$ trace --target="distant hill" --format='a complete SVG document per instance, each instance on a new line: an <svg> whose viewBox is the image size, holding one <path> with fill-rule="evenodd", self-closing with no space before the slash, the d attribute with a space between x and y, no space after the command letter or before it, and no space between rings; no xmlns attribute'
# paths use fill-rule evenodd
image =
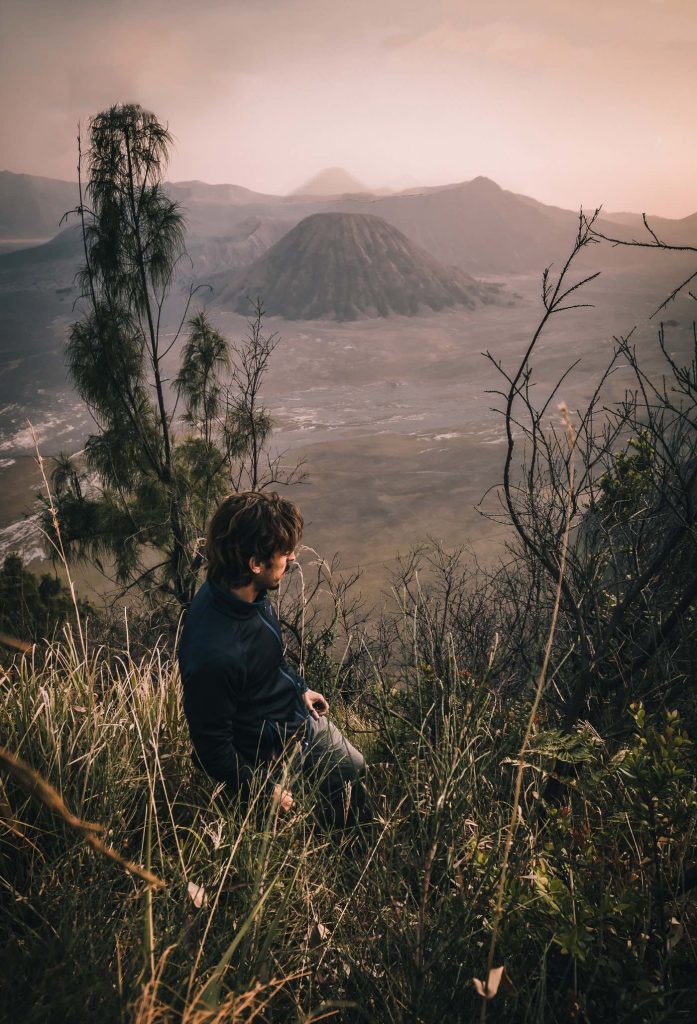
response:
<svg viewBox="0 0 697 1024"><path fill-rule="evenodd" d="M57 235L63 215L78 204L78 183L0 171L0 240L18 240L18 248L28 239L42 241ZM279 208L281 221L283 217L281 208L288 202L287 198L257 193L237 185L211 185L196 181L165 184L169 194L180 203L185 212L189 234L198 237L219 237L234 233L238 224L256 213L265 214L275 207Z"/></svg>
<svg viewBox="0 0 697 1024"><path fill-rule="evenodd" d="M416 190L363 203L358 199L337 205L341 210L356 212L370 212L385 219L443 262L456 265L474 274L516 273L541 268L561 253L565 254L576 232L577 215L569 211L559 211L551 207L543 209L503 189L487 178L480 177L461 184Z"/></svg>
<svg viewBox="0 0 697 1024"><path fill-rule="evenodd" d="M178 279L190 280L193 275L201 283L213 283L222 266L227 272L248 266L286 233L289 224L283 221L251 215L233 225L223 237L210 237L191 234L187 236L187 250L194 267L186 260L180 265ZM0 294L11 290L43 287L64 289L73 285L76 272L84 263L84 250L80 226L74 223L47 242L0 254Z"/></svg>
<svg viewBox="0 0 697 1024"><path fill-rule="evenodd" d="M225 268L224 273L228 275L230 271L247 267L264 253L287 232L289 225L287 221L267 216L261 216L252 214L232 227L226 235L207 237L197 236L191 233L187 237L187 251L193 263L194 274L200 282L213 284L216 277L220 275L221 268ZM188 269L188 262L183 269L186 273Z"/></svg>
<svg viewBox="0 0 697 1024"><path fill-rule="evenodd" d="M294 191L293 195L318 196L338 196L346 194L355 194L371 192L368 188L343 169L338 167L325 168L299 188Z"/></svg>
<svg viewBox="0 0 697 1024"><path fill-rule="evenodd" d="M167 190L172 197L186 206L197 204L249 205L255 203L277 204L283 202L283 197L270 194L258 193L244 187L232 184L210 184L197 180L178 182L167 182Z"/></svg>
<svg viewBox="0 0 697 1024"><path fill-rule="evenodd" d="M84 253L80 227L74 223L47 242L34 246L0 254L0 299L4 305L10 302L10 296L25 293L29 304L34 303L38 292L55 293L63 299L75 294L75 275L84 260ZM33 311L27 310L29 317Z"/></svg>
<svg viewBox="0 0 697 1024"><path fill-rule="evenodd" d="M697 246L697 213L678 219L671 219L647 215L649 226L664 243L683 246ZM634 240L651 243L652 239L644 224L642 215L633 213L604 213L602 228L605 234L610 234L624 240ZM614 232L610 230L611 224L620 229Z"/></svg>
<svg viewBox="0 0 697 1024"><path fill-rule="evenodd" d="M250 312L250 301L261 295L267 313L293 320L306 319L352 320L396 314L410 316L458 305L473 308L480 302L495 301L499 293L497 286L483 285L457 269L442 265L398 230L379 217L365 214L324 213L309 216L290 231L248 269L233 277L215 302L243 313Z"/></svg>
<svg viewBox="0 0 697 1024"><path fill-rule="evenodd" d="M263 194L235 185L212 185L197 181L185 182L166 182L166 188L170 196L179 203L185 215L187 231L187 239L220 238L238 236L250 218L273 219L284 225L286 230L299 219L291 214L289 219L285 208L288 203L287 197Z"/></svg>
<svg viewBox="0 0 697 1024"><path fill-rule="evenodd" d="M74 261L81 258L83 254L83 247L81 229L78 224L74 223L45 242L30 248L24 248L0 255L0 270L7 271L14 269L18 270L32 267L38 264L67 260Z"/></svg>
<svg viewBox="0 0 697 1024"><path fill-rule="evenodd" d="M78 204L77 184L70 182L24 174L0 171L0 239L43 239L51 237L58 232L61 219L64 213Z"/></svg>

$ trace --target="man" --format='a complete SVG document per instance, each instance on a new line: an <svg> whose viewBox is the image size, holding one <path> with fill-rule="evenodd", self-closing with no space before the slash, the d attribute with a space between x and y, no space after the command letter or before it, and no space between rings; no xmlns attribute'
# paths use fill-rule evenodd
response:
<svg viewBox="0 0 697 1024"><path fill-rule="evenodd" d="M284 755L299 751L303 773L316 772L325 811L336 820L345 822L354 814L365 764L362 756L327 718L328 704L323 695L308 688L304 681L285 661L279 622L266 592L277 589L295 554L304 522L296 504L273 493L247 492L228 495L216 511L209 526L206 548L208 576L192 602L182 635L179 656L184 695L184 708L196 759L209 775L247 796L255 766L262 765L266 771L265 789L285 812L291 809L294 797L274 780Z"/></svg>

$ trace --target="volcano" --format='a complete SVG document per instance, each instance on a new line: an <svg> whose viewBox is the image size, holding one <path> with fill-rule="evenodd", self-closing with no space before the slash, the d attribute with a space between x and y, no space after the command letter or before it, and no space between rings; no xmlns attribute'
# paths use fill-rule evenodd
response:
<svg viewBox="0 0 697 1024"><path fill-rule="evenodd" d="M463 306L473 310L477 304L495 301L500 294L499 286L479 282L459 269L443 265L380 217L366 214L320 213L308 216L286 234L253 264L233 277L222 289L216 303L247 315L259 296L268 315L279 315L291 320L332 320L343 321L394 315L414 316L454 306Z"/></svg>
<svg viewBox="0 0 697 1024"><path fill-rule="evenodd" d="M333 167L325 169L294 191L293 195L314 196L335 196L345 194L356 194L369 192L369 189L342 168Z"/></svg>

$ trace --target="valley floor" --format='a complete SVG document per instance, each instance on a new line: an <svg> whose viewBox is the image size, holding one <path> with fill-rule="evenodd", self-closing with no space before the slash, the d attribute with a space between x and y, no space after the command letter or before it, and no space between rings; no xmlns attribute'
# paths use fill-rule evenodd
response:
<svg viewBox="0 0 697 1024"><path fill-rule="evenodd" d="M351 322L290 322L268 317L265 328L280 335L264 388L264 399L276 423L274 446L287 452L287 464L304 459L307 482L291 491L306 515L305 543L329 559L336 553L345 567L362 567L364 592L376 598L397 555L431 536L453 546L468 541L477 557L485 561L501 552L506 530L481 515L480 506L494 513L504 454L502 420L495 390L503 380L483 353L489 351L509 369L516 366L542 314L539 277L527 275L506 282L515 304L480 308L474 312L453 310L426 317ZM595 307L575 309L558 317L538 344L534 376L541 396L575 359L582 359L559 393L573 411L584 407L612 350L612 337L637 327L633 338L645 351L643 366L658 373L661 358L656 339L658 324L649 317L674 283L674 271L666 265L660 274L608 273L591 284L584 298ZM17 548L38 569L41 538L22 518L40 481L33 458L33 441L26 421L31 417L43 456L80 449L90 426L89 416L62 379L43 380L33 365L34 401L28 400L26 379L18 403L6 402L0 409L0 557ZM672 306L667 347L690 359L692 310L689 298ZM217 326L232 339L243 335L247 322L238 314L212 310ZM620 366L607 385L607 401L621 399L628 381ZM82 579L83 590L103 591L104 582L89 572ZM20 368L5 365L2 377L4 397Z"/></svg>

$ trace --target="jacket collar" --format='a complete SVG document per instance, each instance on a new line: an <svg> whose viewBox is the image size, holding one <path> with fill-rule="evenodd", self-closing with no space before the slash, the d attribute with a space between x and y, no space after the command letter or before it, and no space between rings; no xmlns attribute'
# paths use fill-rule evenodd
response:
<svg viewBox="0 0 697 1024"><path fill-rule="evenodd" d="M253 602L246 601L220 585L212 581L207 581L205 585L209 587L213 603L217 609L234 618L247 619L256 615L257 611L261 611L265 602L267 591L261 591Z"/></svg>

